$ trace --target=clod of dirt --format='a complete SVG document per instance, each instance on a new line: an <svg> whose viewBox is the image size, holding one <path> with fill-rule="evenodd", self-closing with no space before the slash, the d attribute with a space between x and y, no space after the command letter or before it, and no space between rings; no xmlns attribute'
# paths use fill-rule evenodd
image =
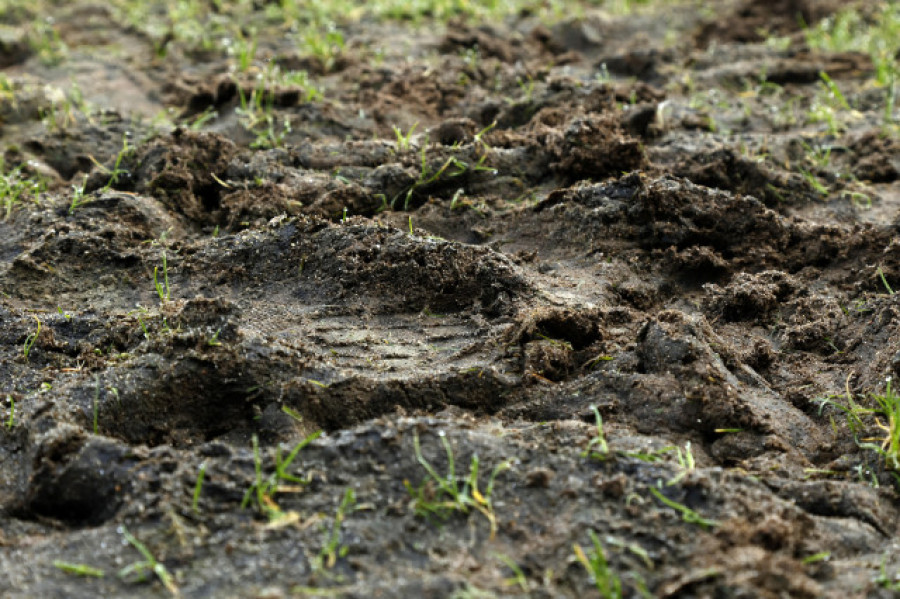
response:
<svg viewBox="0 0 900 599"><path fill-rule="evenodd" d="M127 152L119 164L110 163L104 171L94 171L86 183L85 191L90 192L110 184L116 189L150 195L156 198L197 225L215 225L220 221L221 197L223 188L221 183L232 157L238 151L234 143L216 134L196 133L179 129L170 135L158 138L135 151ZM110 172L113 168L124 171L113 182Z"/></svg>
<svg viewBox="0 0 900 599"><path fill-rule="evenodd" d="M548 146L555 161L551 166L559 174L569 181L574 181L582 179L601 178L637 169L646 163L643 146L638 140L622 133L618 120L612 116L595 114L589 114L572 119L565 127L563 131L548 135Z"/></svg>
<svg viewBox="0 0 900 599"><path fill-rule="evenodd" d="M720 15L714 20L703 25L695 36L696 44L703 49L712 42L735 42L746 43L763 41L770 35L783 35L800 30L801 24L812 25L840 9L843 3L838 0L789 0L782 2L770 2L766 0L745 0L734 7L730 14Z"/></svg>
<svg viewBox="0 0 900 599"><path fill-rule="evenodd" d="M724 289L714 284L704 286L708 295L704 300L708 312L720 316L728 321L747 320L759 323L767 322L771 313L779 306L783 304L786 298L796 287L790 276L780 271L765 271L759 274L739 273Z"/></svg>
<svg viewBox="0 0 900 599"><path fill-rule="evenodd" d="M4 69L24 62L32 53L32 49L24 29L12 27L4 24L0 28L0 68Z"/></svg>
<svg viewBox="0 0 900 599"><path fill-rule="evenodd" d="M900 158L897 153L900 149L900 145L895 139L885 136L881 131L873 130L861 134L851 141L849 148L854 156L851 161L854 175L863 180L875 183L885 183L897 180L900 175Z"/></svg>
<svg viewBox="0 0 900 599"><path fill-rule="evenodd" d="M75 179L78 184L86 184L85 192L106 187L110 177L109 172L97 171L85 182L79 175L86 176L94 170L97 162L113 164L124 143L133 143L135 138L141 134L143 127L130 122L117 113L108 110L102 117L109 123L101 127L94 123L78 121L57 131L46 132L26 142L23 148L30 154L37 157L58 173L59 177L66 181ZM120 173L123 183L128 178L124 173Z"/></svg>
<svg viewBox="0 0 900 599"><path fill-rule="evenodd" d="M778 172L751 159L740 155L730 148L720 148L709 152L697 153L671 166L671 173L686 178L699 185L730 191L737 194L751 195L761 200L770 208L783 208L787 198L807 197L812 199L816 194L801 177Z"/></svg>
<svg viewBox="0 0 900 599"><path fill-rule="evenodd" d="M450 30L441 42L439 47L442 52L454 54L469 49L475 49L484 57L496 58L503 62L509 63L514 61L515 54L508 41L499 36L488 25L481 28L475 28L461 22L450 25Z"/></svg>
<svg viewBox="0 0 900 599"><path fill-rule="evenodd" d="M128 479L129 447L104 439L97 438L85 439L80 430L62 426L51 430L35 441L36 452L23 507L28 513L58 520L75 525L97 525L115 516L120 504L124 486Z"/></svg>
<svg viewBox="0 0 900 599"><path fill-rule="evenodd" d="M314 23L282 2L216 2L215 11L194 15L86 4L12 1L0 27L0 97L0 465L0 540L0 596L158 596L167 587L185 597L338 594L349 596L596 596L601 553L623 596L836 597L885 594L896 570L896 457L889 455L891 416L872 413L900 371L900 219L896 216L900 185L892 91L873 67L895 53L891 3L722 0L696 11L696 3L646 2L625 17L582 2L576 17L554 14L549 2L486 20L510 3L412 3L388 14L375 2L338 15L331 3L318 3ZM837 7L842 15L801 33L798 13L811 25ZM127 575L151 564L157 580L139 584ZM871 55L852 50L871 38Z"/></svg>

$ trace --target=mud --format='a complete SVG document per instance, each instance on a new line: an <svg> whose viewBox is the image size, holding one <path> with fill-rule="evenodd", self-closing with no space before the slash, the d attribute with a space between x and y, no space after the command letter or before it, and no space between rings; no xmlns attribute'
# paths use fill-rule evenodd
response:
<svg viewBox="0 0 900 599"><path fill-rule="evenodd" d="M797 17L811 25L833 14L840 2L721 2L702 10L646 9L624 16L594 8L550 19L528 11L487 25L459 17L445 24L359 19L336 24L344 41L339 52L306 53L264 17L264 6L240 17L263 24L256 56L243 72L233 51L193 47L176 36L138 28L113 9L77 2L59 9L52 24L62 46L36 46L30 10L9 11L0 30L0 135L5 167L42 180L46 189L13 205L0 224L0 594L6 597L290 597L589 597L599 590L578 556L596 557L593 533L626 597L888 597L900 574L897 465L879 451L891 421L863 411L855 424L837 404L870 407L899 373L898 141L879 127L884 108L872 91L873 64L866 55L809 48ZM821 101L824 69L855 108L837 132L803 115ZM465 491L455 504L446 486Z"/></svg>

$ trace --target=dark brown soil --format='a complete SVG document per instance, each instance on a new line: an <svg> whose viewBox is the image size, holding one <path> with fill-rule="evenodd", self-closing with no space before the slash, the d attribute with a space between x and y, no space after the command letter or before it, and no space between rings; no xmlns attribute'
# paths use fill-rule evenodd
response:
<svg viewBox="0 0 900 599"><path fill-rule="evenodd" d="M594 532L626 597L888 597L900 571L898 474L879 451L889 420L864 416L857 430L824 398L868 406L900 372L900 244L900 143L881 130L868 55L810 49L799 25L829 17L842 2L711 2L710 12L667 7L619 17L597 9L551 21L527 12L487 25L456 18L447 24L357 21L337 24L346 42L338 56L313 56L263 34L256 60L242 73L230 55L148 35L103 6L78 1L57 8L53 23L67 51L53 65L29 39L31 13L0 17L0 139L6 166L46 181L47 190L12 207L0 227L0 591L2 597L387 597L597 597L596 583L577 556L592 553ZM838 133L802 117L821 90L823 69L840 86L855 112ZM461 488L475 463L480 487L454 506L426 470L425 461ZM146 559L128 538L138 539L161 565L142 582L132 566ZM307 83L268 79L266 65L309 72ZM248 125L242 100L261 94L269 114ZM99 569L103 577L80 576L59 562ZM594 410L601 416L608 450L601 450ZM283 469L289 451L321 430ZM763 71L771 85L749 93Z"/></svg>

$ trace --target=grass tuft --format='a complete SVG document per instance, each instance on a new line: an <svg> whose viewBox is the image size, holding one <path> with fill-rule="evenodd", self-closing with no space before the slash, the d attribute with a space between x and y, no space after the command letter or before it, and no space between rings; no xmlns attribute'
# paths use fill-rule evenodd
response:
<svg viewBox="0 0 900 599"><path fill-rule="evenodd" d="M246 490L241 506L244 509L254 502L259 511L266 515L271 522L282 518L286 515L275 502L274 497L277 493L297 490L298 486L307 484L308 480L292 475L287 471L301 450L321 435L323 431L318 431L308 436L298 443L286 457L282 458L280 447L276 452L276 464L275 471L267 477L263 477L258 437L254 435L252 440L255 470L255 482ZM286 486L282 483L293 483Z"/></svg>
<svg viewBox="0 0 900 599"><path fill-rule="evenodd" d="M467 513L472 509L482 514L490 523L490 536L493 540L497 530L497 520L492 501L495 479L502 472L511 468L511 462L506 460L497 465L491 473L484 494L479 489L479 476L480 460L476 454L471 459L468 476L462 479L462 485L456 474L454 454L444 432L438 433L447 456L447 473L441 476L422 454L418 433L414 435L414 449L417 460L428 473L428 477L416 489L405 479L404 484L413 499L412 505L417 515L447 520L455 512Z"/></svg>
<svg viewBox="0 0 900 599"><path fill-rule="evenodd" d="M586 552L578 543L573 546L576 558L584 567L592 579L602 599L621 599L623 596L621 578L610 569L605 552L596 534L592 529L588 533L594 547Z"/></svg>
<svg viewBox="0 0 900 599"><path fill-rule="evenodd" d="M845 396L830 396L816 400L820 405L820 413L827 407L831 407L844 415L848 428L857 440L858 445L862 448L871 450L883 458L886 469L893 472L900 472L900 395L892 388L892 380L889 376L886 380L885 390L881 393L873 393L868 396L874 405L866 406L856 401L849 389L849 377ZM880 429L883 434L860 439L858 435ZM846 397L846 402L838 401L838 397Z"/></svg>

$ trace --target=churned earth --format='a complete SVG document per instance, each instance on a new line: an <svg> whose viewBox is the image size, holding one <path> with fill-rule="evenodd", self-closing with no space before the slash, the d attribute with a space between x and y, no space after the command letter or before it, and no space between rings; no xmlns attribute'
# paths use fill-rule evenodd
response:
<svg viewBox="0 0 900 599"><path fill-rule="evenodd" d="M895 103L900 10L893 2L763 1L679 2L234 2L6 2L0 11L0 591L3 597L165 597L889 597L900 590L900 401L889 381L900 373L900 218L900 142Z"/></svg>

